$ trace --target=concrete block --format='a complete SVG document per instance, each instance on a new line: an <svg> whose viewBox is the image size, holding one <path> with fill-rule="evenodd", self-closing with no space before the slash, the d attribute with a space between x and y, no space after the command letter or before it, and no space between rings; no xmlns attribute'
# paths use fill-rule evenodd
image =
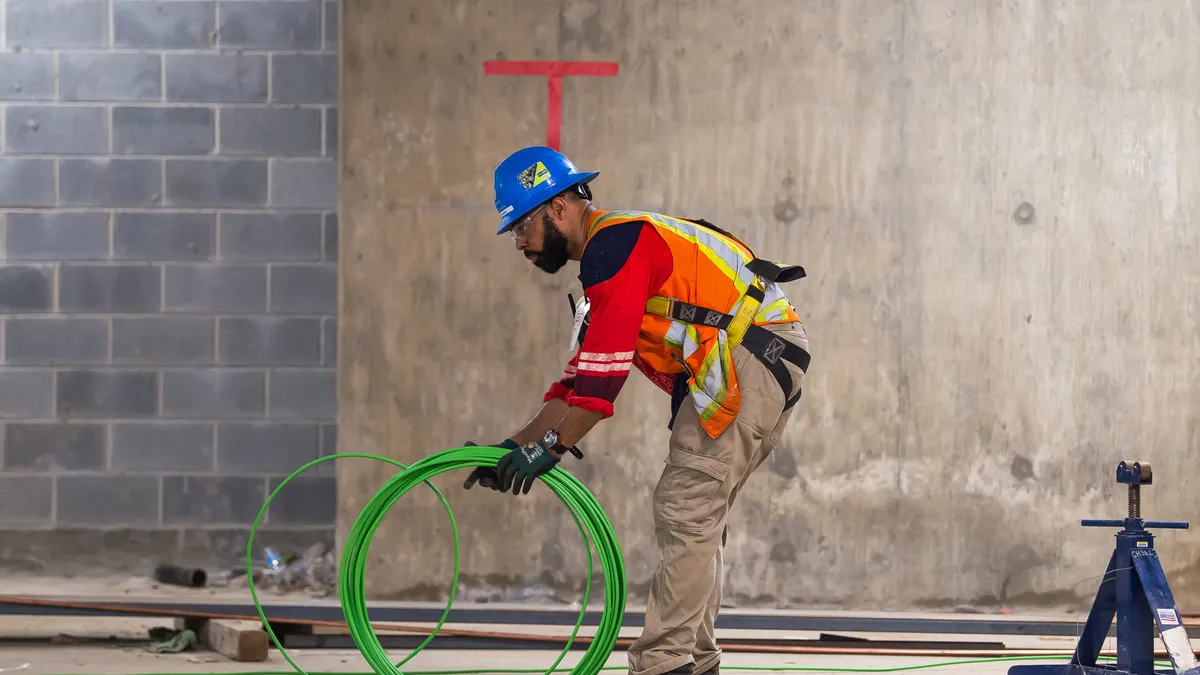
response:
<svg viewBox="0 0 1200 675"><path fill-rule="evenodd" d="M333 420L337 418L336 373L332 370L275 370L270 372L270 400L268 417L275 419Z"/></svg>
<svg viewBox="0 0 1200 675"><path fill-rule="evenodd" d="M44 312L52 309L54 301L53 295L54 269L53 265L22 265L0 264L0 313L21 313Z"/></svg>
<svg viewBox="0 0 1200 675"><path fill-rule="evenodd" d="M144 0L113 0L113 42L115 47L154 49L199 49L212 47L215 43L216 22L215 17L217 2L194 0L162 2L148 2Z"/></svg>
<svg viewBox="0 0 1200 675"><path fill-rule="evenodd" d="M4 327L4 365L79 365L102 364L108 361L109 349L109 320L104 318L92 318L54 316L50 317L23 317L6 319Z"/></svg>
<svg viewBox="0 0 1200 675"><path fill-rule="evenodd" d="M277 103L315 103L338 104L338 59L337 55L317 54L279 54L272 57L271 90L271 101Z"/></svg>
<svg viewBox="0 0 1200 675"><path fill-rule="evenodd" d="M338 4L335 0L328 0L325 4L324 10L325 14L324 47L327 51L336 51L338 47L340 38L340 26Z"/></svg>
<svg viewBox="0 0 1200 675"><path fill-rule="evenodd" d="M0 53L0 99L9 101L22 100L53 100L56 95L56 79L54 65L54 56L51 52L16 52Z"/></svg>
<svg viewBox="0 0 1200 675"><path fill-rule="evenodd" d="M271 165L271 204L278 208L301 208L336 209L338 205L338 177L337 164L332 160L272 160Z"/></svg>
<svg viewBox="0 0 1200 675"><path fill-rule="evenodd" d="M323 41L322 28L322 0L258 0L253 2L226 2L221 5L219 33L221 48L233 48L273 50L320 50Z"/></svg>
<svg viewBox="0 0 1200 675"><path fill-rule="evenodd" d="M107 430L104 424L94 423L9 423L4 428L4 470L57 472L62 471L96 471L104 469L107 461Z"/></svg>
<svg viewBox="0 0 1200 675"><path fill-rule="evenodd" d="M294 526L321 525L333 525L336 519L337 495L336 477L328 476L313 476L301 475L290 481L287 487L279 493L269 508L268 517L273 526L290 525ZM268 490L273 490L283 481L283 477L270 479Z"/></svg>
<svg viewBox="0 0 1200 675"><path fill-rule="evenodd" d="M55 206L57 197L54 160L31 158L0 157L0 207L34 208Z"/></svg>
<svg viewBox="0 0 1200 675"><path fill-rule="evenodd" d="M10 105L5 110L5 151L9 154L100 154L108 152L108 110L98 106Z"/></svg>
<svg viewBox="0 0 1200 675"><path fill-rule="evenodd" d="M157 373L152 371L106 370L65 370L56 372L56 413L60 416L83 418L126 417L150 417L156 415L158 408L159 386Z"/></svg>
<svg viewBox="0 0 1200 675"><path fill-rule="evenodd" d="M122 53L74 53L66 52L59 55L59 96L64 101L158 101L162 99L162 57L156 54Z"/></svg>
<svg viewBox="0 0 1200 675"><path fill-rule="evenodd" d="M165 166L167 203L173 206L211 208L261 206L267 204L268 169L266 160L248 159L168 159Z"/></svg>
<svg viewBox="0 0 1200 675"><path fill-rule="evenodd" d="M213 109L201 107L130 107L118 106L113 109L112 150L116 154L185 155L202 155L211 153L215 146L215 113ZM138 4L145 4L144 0L130 0Z"/></svg>
<svg viewBox="0 0 1200 675"><path fill-rule="evenodd" d="M338 324L337 319L323 319L322 358L322 365L328 366L332 366L336 365L338 342Z"/></svg>
<svg viewBox="0 0 1200 675"><path fill-rule="evenodd" d="M117 213L114 220L113 243L113 258L120 260L198 261L214 257L216 220L216 214L139 212L135 213Z"/></svg>
<svg viewBox="0 0 1200 675"><path fill-rule="evenodd" d="M263 55L229 54L169 54L165 54L166 85L166 101L178 102L266 103L268 97L268 57Z"/></svg>
<svg viewBox="0 0 1200 675"><path fill-rule="evenodd" d="M333 314L337 313L337 287L338 281L336 265L330 264L318 265L277 265L273 267L271 278L271 313Z"/></svg>
<svg viewBox="0 0 1200 675"><path fill-rule="evenodd" d="M137 526L148 526L160 524L160 480L159 476L137 475L70 475L57 477L56 503L57 525L97 525L111 527L116 525Z"/></svg>
<svg viewBox="0 0 1200 675"><path fill-rule="evenodd" d="M118 317L113 319L112 332L112 362L120 364L197 365L214 363L215 343L215 320L207 317L149 317L127 318Z"/></svg>
<svg viewBox="0 0 1200 675"><path fill-rule="evenodd" d="M85 213L44 211L35 213L9 213L6 218L6 251L8 260L103 260L109 258L109 215L101 212L89 212Z"/></svg>
<svg viewBox="0 0 1200 675"><path fill-rule="evenodd" d="M163 525L218 525L222 524L247 525L252 524L267 496L264 478L234 476L168 476L163 478Z"/></svg>
<svg viewBox="0 0 1200 675"><path fill-rule="evenodd" d="M214 426L209 423L204 423L118 422L112 426L112 469L116 471L161 472L183 472L212 471L214 467Z"/></svg>
<svg viewBox="0 0 1200 675"><path fill-rule="evenodd" d="M159 312L162 306L161 271L157 266L145 265L65 263L61 266L59 280L59 309L64 312L139 313Z"/></svg>
<svg viewBox="0 0 1200 675"><path fill-rule="evenodd" d="M269 317L250 317L240 318L226 317L219 320L220 363L227 365L319 365L321 360L321 332L320 319Z"/></svg>
<svg viewBox="0 0 1200 675"><path fill-rule="evenodd" d="M53 478L46 476L0 476L0 525L13 526L33 526L50 524L53 511Z"/></svg>
<svg viewBox="0 0 1200 675"><path fill-rule="evenodd" d="M6 7L5 26L8 47L18 46L25 48L67 48L76 47L91 48L108 46L108 2L104 0L5 0Z"/></svg>
<svg viewBox="0 0 1200 675"><path fill-rule="evenodd" d="M161 188L162 184L160 161L151 159L107 158L91 159L60 159L59 176L60 204L64 206L89 207L145 207L159 205L162 201Z"/></svg>
<svg viewBox="0 0 1200 675"><path fill-rule="evenodd" d="M319 457L319 425L306 423L222 423L217 426L217 470L222 473L251 474L255 473L274 474L288 474L306 463Z"/></svg>
<svg viewBox="0 0 1200 675"><path fill-rule="evenodd" d="M267 274L265 265L231 265L208 263L194 265L170 264L165 267L165 310L171 312L265 313L267 301Z"/></svg>
<svg viewBox="0 0 1200 675"><path fill-rule="evenodd" d="M220 258L226 260L301 261L318 261L322 259L322 215L313 213L226 213L221 215L220 232Z"/></svg>
<svg viewBox="0 0 1200 675"><path fill-rule="evenodd" d="M338 108L327 108L324 110L325 116L325 150L324 155L336 160L339 155L339 141Z"/></svg>
<svg viewBox="0 0 1200 675"><path fill-rule="evenodd" d="M338 263L339 221L337 213L326 213L324 221L324 257L326 261Z"/></svg>
<svg viewBox="0 0 1200 675"><path fill-rule="evenodd" d="M221 110L220 129L220 145L222 154L237 155L317 156L322 155L322 113L321 109L286 107L242 108L229 107Z"/></svg>
<svg viewBox="0 0 1200 675"><path fill-rule="evenodd" d="M47 370L25 370L3 369L0 372L0 418L50 418L54 416L54 372Z"/></svg>
<svg viewBox="0 0 1200 675"><path fill-rule="evenodd" d="M167 417L188 418L242 418L263 417L266 404L266 377L264 372L214 368L206 369L163 371L163 415Z"/></svg>
<svg viewBox="0 0 1200 675"><path fill-rule="evenodd" d="M329 456L337 453L337 443L338 429L337 424L322 424L321 429L322 440L321 443L321 456Z"/></svg>

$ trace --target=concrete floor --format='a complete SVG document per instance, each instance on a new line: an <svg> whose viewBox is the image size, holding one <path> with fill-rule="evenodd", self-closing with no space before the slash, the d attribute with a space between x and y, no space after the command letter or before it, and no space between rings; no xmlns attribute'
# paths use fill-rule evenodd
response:
<svg viewBox="0 0 1200 675"><path fill-rule="evenodd" d="M22 675L135 675L152 674L296 672L279 651L272 649L268 662L238 663L204 650L175 654L150 654L143 649L147 629L171 623L150 618L76 618L0 616L0 635L10 641L0 643L0 670L28 666L16 672ZM408 675L419 671L470 670L482 673L514 669L542 672L557 659L559 651L465 651L436 649L423 652L406 664L403 672ZM806 672L832 672L845 668L885 668L950 661L971 661L954 657L916 657L754 654L728 654L723 669L732 673L740 666L753 667L758 673L765 667L814 669ZM289 650L290 657L308 673L370 673L370 667L356 650L314 650ZM924 670L932 674L1003 674L1012 662L966 663ZM618 651L608 660L606 672L621 672L626 665L624 653ZM560 667L564 673L583 655L582 651L567 654ZM392 651L393 663L408 656L408 650ZM1060 649L1067 645L1039 644L1041 648Z"/></svg>
<svg viewBox="0 0 1200 675"><path fill-rule="evenodd" d="M238 663L206 650L164 655L147 653L144 649L148 628L173 625L169 618L139 617L60 617L0 615L0 675L11 675L6 670L30 664L16 673L23 675L116 675L271 672L291 673L296 671L274 648L268 662ZM114 599L173 599L250 602L246 588L183 589L155 584L152 580L137 578L81 578L71 579L12 576L4 578L3 594L84 598L103 596ZM810 672L832 672L846 668L880 668L971 660L957 657L916 657L754 654L736 653L727 655L723 669L734 674L739 666L762 668L803 668ZM403 673L436 670L471 670L486 674L485 668L542 672L554 662L560 651L459 651L435 649L423 652L406 664ZM296 663L307 672L371 672L367 664L356 650L289 650ZM1024 636L992 636L1013 649L1049 649L1069 653L1075 639ZM923 670L933 675L1004 673L1013 662L967 663ZM311 599L304 593L277 594L269 591L259 594L265 607L281 601L337 605L337 598ZM606 672L621 673L626 664L624 652L616 651L609 660ZM929 635L854 633L866 639L915 639ZM571 651L564 659L559 672L566 672L584 653ZM559 627L521 626L519 631L563 633ZM725 631L724 640L732 643L746 631ZM787 631L794 638L816 639L816 633ZM514 630L514 626L472 626L482 630ZM393 651L393 663L407 657L408 650ZM635 637L637 628L622 629L622 637ZM943 639L971 639L978 636L958 635ZM857 615L886 613L852 612Z"/></svg>
<svg viewBox="0 0 1200 675"><path fill-rule="evenodd" d="M267 662L236 663L207 652L173 655L156 655L125 647L81 646L18 646L0 648L0 668L13 668L28 663L29 667L18 672L22 675L116 675L265 672L296 672L276 650ZM484 669L529 669L541 673L557 659L557 652L515 651L434 651L422 653L406 664L403 672L409 675L417 671L478 669L482 673L492 672ZM804 667L809 672L832 672L847 667L878 668L924 664L949 659L897 657L813 655L796 656L734 654L728 656L722 671L737 672L736 666L751 666L760 672L763 667L778 667L782 673L789 667ZM370 672L370 668L357 652L324 650L315 651L295 650L288 653L306 672ZM991 674L1005 673L1012 662L970 663L922 670L932 675ZM608 662L608 672L619 672L626 664L624 654L616 652ZM568 654L560 668L569 668L580 655ZM394 663L405 657L408 652L396 652Z"/></svg>

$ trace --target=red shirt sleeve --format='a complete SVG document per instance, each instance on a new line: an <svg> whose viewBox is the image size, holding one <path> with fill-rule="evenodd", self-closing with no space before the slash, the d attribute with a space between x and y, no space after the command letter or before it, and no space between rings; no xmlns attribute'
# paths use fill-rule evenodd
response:
<svg viewBox="0 0 1200 675"><path fill-rule="evenodd" d="M648 298L655 295L670 274L672 263L670 249L653 227L639 221L608 226L589 241L580 265L580 280L590 304L590 321L581 347L565 368L563 377L552 385L545 398L564 398L569 405L602 413L607 418L613 416L615 399L626 381L634 361L636 344Z"/></svg>
<svg viewBox="0 0 1200 675"><path fill-rule="evenodd" d="M544 396L544 402L557 398L565 400L573 390L577 369L579 350L577 349L575 354L565 367L562 376L552 384Z"/></svg>

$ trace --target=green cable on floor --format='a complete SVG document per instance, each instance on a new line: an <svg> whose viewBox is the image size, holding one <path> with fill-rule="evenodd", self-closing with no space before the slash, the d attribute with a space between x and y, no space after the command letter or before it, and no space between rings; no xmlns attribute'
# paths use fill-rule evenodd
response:
<svg viewBox="0 0 1200 675"><path fill-rule="evenodd" d="M362 453L343 453L323 457L305 464L287 477L269 495L253 524L248 538L246 562L250 593L265 629L280 652L298 673L309 675L287 653L270 626L253 585L253 541L259 525L273 499L296 476L321 462L344 458L364 458L386 462L400 468L368 502L355 521L344 546L339 572L339 590L343 613L353 639L363 656L378 675L401 675L400 668L424 648L444 625L456 594L461 561L460 538L453 514L445 498L429 479L443 472L478 466L495 466L509 450L485 446L465 446L436 453L408 466L386 457ZM448 602L437 625L427 638L403 660L394 665L371 628L366 601L364 575L370 542L387 512L406 493L421 483L427 485L440 500L449 518L454 538L455 562ZM530 672L554 673L567 654L582 624L590 597L593 561L589 539L597 548L605 583L605 602L595 637L580 661L571 672L576 675L593 675L601 670L611 654L624 618L626 590L622 553L614 531L600 505L582 483L560 467L555 467L541 479L564 504L573 518L583 538L587 555L587 578L583 603L573 632L556 661L547 669Z"/></svg>
<svg viewBox="0 0 1200 675"><path fill-rule="evenodd" d="M339 590L344 616L355 644L377 675L483 675L489 673L519 675L569 672L573 675L594 675L599 672L628 670L626 666L607 666L625 616L626 582L622 553L616 535L601 506L581 482L559 466L541 478L567 508L579 529L587 551L587 580L581 610L572 634L555 662L547 669L474 669L402 671L398 669L423 649L444 625L456 594L461 561L460 540L454 516L443 494L428 480L443 472L478 466L495 466L508 450L485 446L466 446L438 452L408 466L389 458L365 453L342 453L323 457L305 464L287 477L269 494L252 526L247 543L247 572L251 597L267 632L284 658L300 675L371 675L328 672L306 673L289 655L272 630L253 585L253 541L259 525L273 499L293 478L321 462L345 458L363 458L386 462L399 469L366 504L348 535L339 569ZM424 482L440 500L449 518L454 537L455 561L448 603L432 633L404 659L394 665L371 628L366 602L364 575L370 542L387 512L406 493ZM1063 659L1061 655L977 658L888 667L758 666L721 665L723 671L882 673L997 662ZM605 603L594 640L573 669L559 669L582 624L590 597L593 562L590 542L596 545L605 582ZM219 675L293 675L285 672L250 671L243 673L223 673ZM1099 657L1107 661L1115 657Z"/></svg>

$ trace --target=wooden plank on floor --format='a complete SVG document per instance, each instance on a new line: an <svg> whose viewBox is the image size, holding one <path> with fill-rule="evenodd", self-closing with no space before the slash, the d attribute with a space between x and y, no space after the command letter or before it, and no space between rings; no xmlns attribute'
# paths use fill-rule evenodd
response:
<svg viewBox="0 0 1200 675"><path fill-rule="evenodd" d="M267 660L271 637L263 630L260 622L236 620L189 618L176 618L175 626L178 631L187 628L195 632L200 646L220 654L234 661L245 662L259 662Z"/></svg>

